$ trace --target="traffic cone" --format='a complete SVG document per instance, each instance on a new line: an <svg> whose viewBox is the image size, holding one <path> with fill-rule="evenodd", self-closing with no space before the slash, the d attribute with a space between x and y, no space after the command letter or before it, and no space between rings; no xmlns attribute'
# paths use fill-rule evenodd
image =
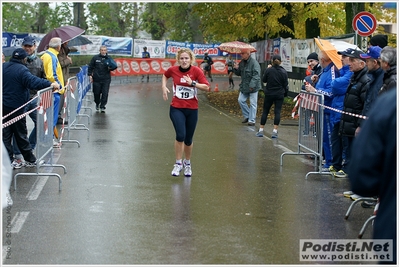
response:
<svg viewBox="0 0 399 267"><path fill-rule="evenodd" d="M217 92L219 92L218 85L217 83L215 86L215 87L214 91Z"/></svg>

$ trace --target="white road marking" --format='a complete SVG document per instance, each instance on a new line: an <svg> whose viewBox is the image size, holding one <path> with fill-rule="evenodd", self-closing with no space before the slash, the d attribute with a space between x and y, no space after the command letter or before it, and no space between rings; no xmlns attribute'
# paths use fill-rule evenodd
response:
<svg viewBox="0 0 399 267"><path fill-rule="evenodd" d="M17 212L11 222L11 233L18 233L21 229L27 218L30 212Z"/></svg>
<svg viewBox="0 0 399 267"><path fill-rule="evenodd" d="M50 176L38 176L34 184L32 186L26 197L29 200L36 200L40 194L49 177Z"/></svg>

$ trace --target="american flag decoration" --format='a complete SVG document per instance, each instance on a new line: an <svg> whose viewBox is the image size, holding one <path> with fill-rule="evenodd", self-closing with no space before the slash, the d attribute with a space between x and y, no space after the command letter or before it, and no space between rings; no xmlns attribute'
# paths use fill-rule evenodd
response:
<svg viewBox="0 0 399 267"><path fill-rule="evenodd" d="M47 91L41 94L40 105L39 110L39 114L43 114L44 120L44 129L45 135L48 135L48 127L46 110L50 107L51 107L52 97L52 91L50 90Z"/></svg>
<svg viewBox="0 0 399 267"><path fill-rule="evenodd" d="M300 103L301 107L309 110L318 111L318 96L316 95L305 94L301 94L301 99L302 99Z"/></svg>

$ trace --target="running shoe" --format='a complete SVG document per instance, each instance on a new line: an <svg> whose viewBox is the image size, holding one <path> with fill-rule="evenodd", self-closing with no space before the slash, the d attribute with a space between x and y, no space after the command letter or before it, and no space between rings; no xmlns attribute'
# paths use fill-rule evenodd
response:
<svg viewBox="0 0 399 267"><path fill-rule="evenodd" d="M25 166L25 162L21 159L14 159L11 165L12 165L13 169L19 169Z"/></svg>
<svg viewBox="0 0 399 267"><path fill-rule="evenodd" d="M191 177L192 175L191 164L184 164L184 176L187 177Z"/></svg>
<svg viewBox="0 0 399 267"><path fill-rule="evenodd" d="M339 171L335 173L334 174L335 177L340 178L346 178L347 176L347 174L342 170Z"/></svg>
<svg viewBox="0 0 399 267"><path fill-rule="evenodd" d="M273 131L271 135L272 138L278 138L278 132L277 131Z"/></svg>
<svg viewBox="0 0 399 267"><path fill-rule="evenodd" d="M344 197L350 198L350 196L354 194L353 191L346 191L344 192L343 193Z"/></svg>
<svg viewBox="0 0 399 267"><path fill-rule="evenodd" d="M178 163L174 164L174 167L171 173L172 176L178 176L180 175L180 171L181 171L183 167L182 164L176 164Z"/></svg>
<svg viewBox="0 0 399 267"><path fill-rule="evenodd" d="M256 134L257 137L263 137L263 131L258 131Z"/></svg>

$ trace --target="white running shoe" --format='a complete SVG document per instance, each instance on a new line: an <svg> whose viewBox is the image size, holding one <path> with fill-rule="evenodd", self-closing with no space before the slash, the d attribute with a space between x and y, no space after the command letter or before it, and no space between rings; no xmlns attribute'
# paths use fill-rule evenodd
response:
<svg viewBox="0 0 399 267"><path fill-rule="evenodd" d="M191 177L192 175L191 164L184 164L184 176L187 177Z"/></svg>
<svg viewBox="0 0 399 267"><path fill-rule="evenodd" d="M183 167L182 164L176 164L178 163L174 164L174 167L171 173L172 176L178 176L180 175L180 171L181 171Z"/></svg>

